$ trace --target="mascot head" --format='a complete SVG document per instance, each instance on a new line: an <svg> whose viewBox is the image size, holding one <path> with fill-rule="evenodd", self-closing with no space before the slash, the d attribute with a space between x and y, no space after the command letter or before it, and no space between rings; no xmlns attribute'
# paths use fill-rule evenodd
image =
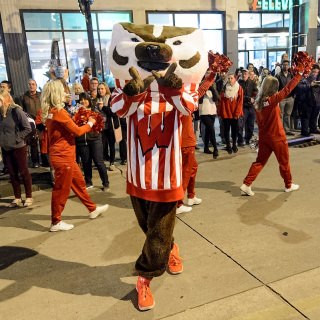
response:
<svg viewBox="0 0 320 320"><path fill-rule="evenodd" d="M177 66L175 73L182 79L183 83L199 83L208 68L208 56L205 48L203 34L202 30L193 28L187 28L167 26L145 25L137 25L129 23L114 24L108 59L110 68L115 78L122 80L130 80L129 68L133 66L137 69L142 78L149 76L152 70L164 74L170 64L176 62Z"/></svg>

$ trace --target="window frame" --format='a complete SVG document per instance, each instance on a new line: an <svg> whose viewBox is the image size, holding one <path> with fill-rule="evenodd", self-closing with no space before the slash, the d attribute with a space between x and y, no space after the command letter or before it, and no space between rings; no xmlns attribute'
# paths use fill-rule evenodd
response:
<svg viewBox="0 0 320 320"><path fill-rule="evenodd" d="M158 11L160 10L145 10L145 20L148 25L149 23L149 19L148 14L172 14L173 16L173 26L175 26L175 14L197 14L198 16L198 27L200 30L200 14L220 14L222 18L222 28L212 29L210 29L206 28L201 30L220 30L222 31L223 41L222 39L223 50L224 51L220 53L226 54L227 53L227 49L226 28L226 12L224 11L220 11L216 10L212 11L204 10L206 11L190 10L184 10L180 11L168 10Z"/></svg>
<svg viewBox="0 0 320 320"><path fill-rule="evenodd" d="M11 76L9 63L5 40L4 35L2 21L2 17L0 12L0 34L1 40L0 44L2 45L4 56L5 65L6 65L7 80L11 82Z"/></svg>
<svg viewBox="0 0 320 320"><path fill-rule="evenodd" d="M259 11L255 12L247 11L238 11L238 32L239 34L244 33L262 33L260 32L269 33L278 33L289 32L289 28L288 27L284 27L285 15L289 13L289 11ZM258 15L260 16L259 21L260 19L260 28L241 28L240 25L240 15L242 14L253 14ZM269 28L262 27L262 15L265 14L282 14L282 27L267 27Z"/></svg>
<svg viewBox="0 0 320 320"><path fill-rule="evenodd" d="M63 47L65 55L65 59L64 63L67 69L69 68L68 61L68 57L66 49L65 32L73 32L71 33L86 32L87 34L87 28L84 30L80 30L64 29L62 13L74 13L83 14L79 11L75 10L59 10L39 9L35 10L31 9L19 9L20 17L25 45L28 51L28 63L29 61L28 70L31 78L32 75L32 70L29 51L27 43L27 32L42 33L46 31L53 32L62 32L62 37ZM24 21L24 13L55 13L59 14L61 22L61 29L39 30L30 29L26 29ZM97 28L92 31L97 32L98 36L96 40L100 43L96 50L98 49L100 54L100 62L102 73L102 78L105 82L104 70L104 66L102 58L101 49L101 43L100 32L108 31L112 31L112 29L99 29L99 14L104 13L129 13L130 22L133 22L133 10L92 10L91 13L96 15ZM48 57L48 61L51 59ZM7 71L8 74L8 68Z"/></svg>

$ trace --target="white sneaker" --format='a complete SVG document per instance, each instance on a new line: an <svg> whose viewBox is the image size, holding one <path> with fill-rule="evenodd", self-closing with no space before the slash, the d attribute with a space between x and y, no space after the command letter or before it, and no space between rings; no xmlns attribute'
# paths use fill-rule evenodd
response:
<svg viewBox="0 0 320 320"><path fill-rule="evenodd" d="M70 230L74 228L74 225L66 223L62 221L60 221L60 222L54 225L51 225L50 230L52 232L62 231L66 231Z"/></svg>
<svg viewBox="0 0 320 320"><path fill-rule="evenodd" d="M188 198L187 203L189 206L197 205L202 203L202 199L195 197L193 198Z"/></svg>
<svg viewBox="0 0 320 320"><path fill-rule="evenodd" d="M116 168L114 164L111 164L109 167L109 171L115 171Z"/></svg>
<svg viewBox="0 0 320 320"><path fill-rule="evenodd" d="M101 206L97 206L95 210L89 213L89 217L90 219L94 219L96 218L102 213L106 211L107 211L107 210L109 206L108 204Z"/></svg>
<svg viewBox="0 0 320 320"><path fill-rule="evenodd" d="M241 195L254 196L254 192L251 190L251 186L248 186L244 184L242 184L241 188L240 186L241 194Z"/></svg>
<svg viewBox="0 0 320 320"><path fill-rule="evenodd" d="M23 206L22 199L17 198L13 200L8 206L10 208L15 208Z"/></svg>
<svg viewBox="0 0 320 320"><path fill-rule="evenodd" d="M299 185L295 184L292 183L290 188L285 188L284 192L285 191L286 192L290 192L298 190L300 187Z"/></svg>
<svg viewBox="0 0 320 320"><path fill-rule="evenodd" d="M188 207L184 205L182 205L176 209L176 214L187 213L191 211L192 211L192 207Z"/></svg>

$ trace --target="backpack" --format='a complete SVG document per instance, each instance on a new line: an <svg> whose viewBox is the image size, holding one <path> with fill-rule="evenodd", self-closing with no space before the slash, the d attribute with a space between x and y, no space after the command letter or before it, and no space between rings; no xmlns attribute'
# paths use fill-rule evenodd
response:
<svg viewBox="0 0 320 320"><path fill-rule="evenodd" d="M36 135L36 124L34 119L26 112L22 110L21 110L26 116L30 125L31 129L31 132L27 135L26 139L28 138ZM19 122L18 119L17 115L16 108L13 108L12 111L12 117L16 125L16 131L20 131L21 127Z"/></svg>

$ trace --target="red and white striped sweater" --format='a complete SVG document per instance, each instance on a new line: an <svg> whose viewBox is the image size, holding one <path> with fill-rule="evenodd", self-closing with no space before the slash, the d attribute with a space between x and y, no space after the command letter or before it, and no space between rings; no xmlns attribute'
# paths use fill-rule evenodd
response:
<svg viewBox="0 0 320 320"><path fill-rule="evenodd" d="M184 194L182 186L181 147L181 115L190 115L196 107L198 96L198 84L185 85L180 90L162 87L158 86L156 81L153 82L147 91L132 97L128 96L121 91L126 81L116 80L116 88L113 92L112 97L112 111L116 113L121 117L127 117L128 137L127 135L128 151L127 189L128 194L147 200L158 202L171 202L179 200L183 198Z"/></svg>

